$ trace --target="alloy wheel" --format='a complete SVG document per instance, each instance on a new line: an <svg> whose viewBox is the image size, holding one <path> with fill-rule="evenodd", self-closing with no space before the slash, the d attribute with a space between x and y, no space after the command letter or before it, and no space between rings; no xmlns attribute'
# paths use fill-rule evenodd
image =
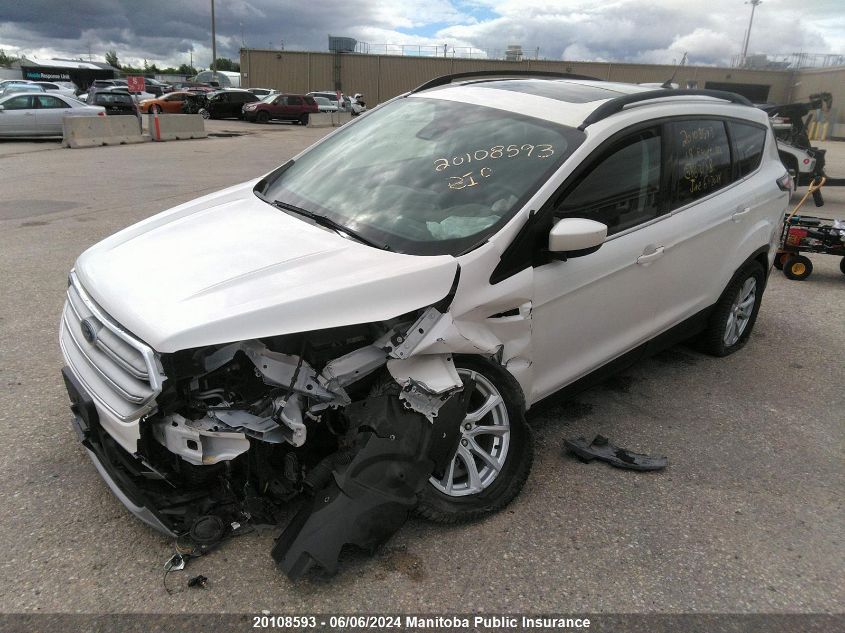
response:
<svg viewBox="0 0 845 633"><path fill-rule="evenodd" d="M492 381L478 372L466 369L458 369L459 373L464 381L465 389L471 389L467 414L461 424L461 434L458 447L442 478L431 477L430 484L448 496L466 496L480 493L491 485L504 467L510 442L511 426L506 404L501 394Z"/></svg>
<svg viewBox="0 0 845 633"><path fill-rule="evenodd" d="M737 343L748 325L756 302L757 292L757 285L755 277L749 277L741 286L732 304L728 317L723 338L724 343L726 347L731 347Z"/></svg>

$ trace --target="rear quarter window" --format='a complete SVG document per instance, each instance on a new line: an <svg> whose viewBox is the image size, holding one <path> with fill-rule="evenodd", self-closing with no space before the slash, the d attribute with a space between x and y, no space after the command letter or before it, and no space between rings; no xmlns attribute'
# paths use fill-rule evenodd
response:
<svg viewBox="0 0 845 633"><path fill-rule="evenodd" d="M765 128L748 123L743 123L736 121L729 121L728 124L734 148L734 152L737 178L741 178L755 171L761 163L766 136Z"/></svg>
<svg viewBox="0 0 845 633"><path fill-rule="evenodd" d="M731 181L731 151L724 122L720 120L692 120L673 123L670 127L673 153L673 176L674 206L679 207L704 197L728 185Z"/></svg>

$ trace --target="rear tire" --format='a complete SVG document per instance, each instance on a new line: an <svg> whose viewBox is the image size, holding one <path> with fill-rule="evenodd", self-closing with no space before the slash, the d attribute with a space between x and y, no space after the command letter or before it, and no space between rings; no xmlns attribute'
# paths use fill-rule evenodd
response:
<svg viewBox="0 0 845 633"><path fill-rule="evenodd" d="M528 477L533 459L533 438L524 415L524 398L518 383L505 368L474 356L456 356L455 363L463 379L475 375L476 387L470 398L467 418L461 422L462 427L471 426L462 434L460 443L442 479L431 478L421 494L417 512L420 516L438 523L452 524L475 520L498 511L510 503L519 493ZM482 412L498 399L480 418L471 414ZM498 466L498 470L490 465L491 456ZM475 463L472 467L467 466L467 458ZM476 492L471 492L474 487L481 488ZM488 457L481 457L482 450ZM489 429L495 433L483 433Z"/></svg>
<svg viewBox="0 0 845 633"><path fill-rule="evenodd" d="M843 257L840 261L840 269L843 274L845 274L845 257Z"/></svg>
<svg viewBox="0 0 845 633"><path fill-rule="evenodd" d="M300 116L299 121L300 125L305 126L307 126L309 120L309 116L308 114L304 114Z"/></svg>
<svg viewBox="0 0 845 633"><path fill-rule="evenodd" d="M788 279L802 281L809 277L813 269L812 263L810 259L801 255L790 255L784 262L783 272Z"/></svg>
<svg viewBox="0 0 845 633"><path fill-rule="evenodd" d="M699 346L702 351L713 356L722 357L729 355L744 347L754 327L765 287L765 273L762 266L755 260L744 265L737 271L724 291L710 317L706 328L699 339Z"/></svg>

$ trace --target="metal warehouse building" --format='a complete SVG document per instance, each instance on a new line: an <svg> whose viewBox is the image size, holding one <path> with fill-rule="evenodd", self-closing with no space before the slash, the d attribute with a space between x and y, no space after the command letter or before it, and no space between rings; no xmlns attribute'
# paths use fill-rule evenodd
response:
<svg viewBox="0 0 845 633"><path fill-rule="evenodd" d="M637 83L653 82L662 83L676 72L676 68L670 65L660 65L532 60L513 62L476 59L377 55L323 52L298 52L260 49L240 49L241 87L264 87L295 93L340 89L347 93L363 92L367 104L375 105L414 88L427 81L441 75L480 70L537 70L581 74L604 80ZM792 70L771 70L694 66L684 66L677 69L674 81L682 87L710 88L737 92L756 102L782 103L806 100L810 94L826 90L834 95L834 106L840 113L833 135L845 137L845 107L845 67Z"/></svg>
<svg viewBox="0 0 845 633"><path fill-rule="evenodd" d="M120 71L107 63L90 61L63 59L40 59L23 57L12 66L20 68L22 79L50 81L73 81L80 89L86 89L95 79L110 79L118 76Z"/></svg>

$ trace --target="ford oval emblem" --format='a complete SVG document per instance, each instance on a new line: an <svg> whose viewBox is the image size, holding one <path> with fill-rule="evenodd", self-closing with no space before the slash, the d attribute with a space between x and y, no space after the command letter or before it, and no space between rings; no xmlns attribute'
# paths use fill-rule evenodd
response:
<svg viewBox="0 0 845 633"><path fill-rule="evenodd" d="M83 336L88 343L94 344L97 338L98 323L93 319L87 318L81 321L80 326Z"/></svg>

